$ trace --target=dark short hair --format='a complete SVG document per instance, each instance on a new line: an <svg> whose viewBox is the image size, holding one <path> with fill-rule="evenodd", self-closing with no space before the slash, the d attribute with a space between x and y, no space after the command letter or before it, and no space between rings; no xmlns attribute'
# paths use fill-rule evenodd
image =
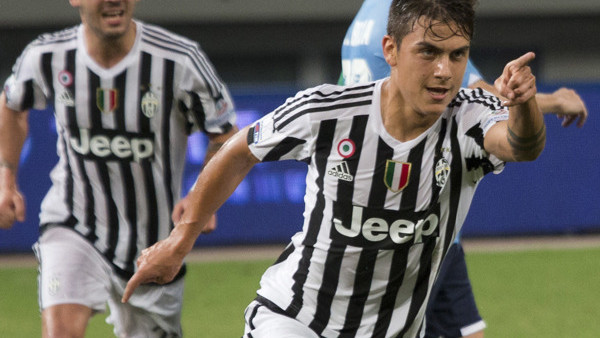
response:
<svg viewBox="0 0 600 338"><path fill-rule="evenodd" d="M412 31L419 18L423 17L427 19L425 30L440 39L444 40L452 36L457 35L463 36L471 40L474 32L475 6L477 0L393 0L389 12L387 32L396 42L399 45L404 37ZM438 24L445 24L452 28L451 24L455 24L456 28L451 36L436 36L433 27ZM438 21L438 23L434 25L433 21Z"/></svg>

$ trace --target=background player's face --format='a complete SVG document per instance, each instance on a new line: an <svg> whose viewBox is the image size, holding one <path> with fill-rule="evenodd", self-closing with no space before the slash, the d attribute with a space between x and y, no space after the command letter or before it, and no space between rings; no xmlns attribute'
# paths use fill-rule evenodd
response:
<svg viewBox="0 0 600 338"><path fill-rule="evenodd" d="M468 58L470 42L468 38L455 34L457 28L451 23L450 25L436 21L430 22L421 17L414 26L413 30L402 39L400 46L396 46L395 50L388 61L392 67L391 77L400 92L405 107L419 114L430 114L437 115L441 114L456 95L461 85Z"/></svg>
<svg viewBox="0 0 600 338"><path fill-rule="evenodd" d="M84 24L90 30L101 39L117 39L129 32L132 26L132 19L135 6L138 0L70 0L71 6L79 8L81 19Z"/></svg>

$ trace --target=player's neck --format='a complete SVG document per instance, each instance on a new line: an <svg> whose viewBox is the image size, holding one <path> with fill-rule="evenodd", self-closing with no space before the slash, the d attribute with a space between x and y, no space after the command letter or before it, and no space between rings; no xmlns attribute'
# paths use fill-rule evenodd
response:
<svg viewBox="0 0 600 338"><path fill-rule="evenodd" d="M124 35L117 37L105 37L97 35L89 29L84 30L85 34L86 46L88 54L97 64L106 69L113 67L126 57L134 45L136 38L136 25L132 24L129 30Z"/></svg>
<svg viewBox="0 0 600 338"><path fill-rule="evenodd" d="M421 114L417 112L405 103L398 91L390 87L392 81L388 80L383 83L381 93L381 114L384 127L389 134L396 139L402 142L406 142L416 138L432 126L437 120L439 116Z"/></svg>

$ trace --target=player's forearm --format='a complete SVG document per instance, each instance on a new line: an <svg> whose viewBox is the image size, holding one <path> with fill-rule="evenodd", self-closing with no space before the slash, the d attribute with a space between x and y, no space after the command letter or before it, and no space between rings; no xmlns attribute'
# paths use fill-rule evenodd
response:
<svg viewBox="0 0 600 338"><path fill-rule="evenodd" d="M236 134L224 144L222 150L217 153L202 171L193 187L188 194L189 204L171 235L176 238L179 247L185 252L191 250L195 241L211 217L235 190L250 170L258 161L251 153L246 142L247 129L246 128Z"/></svg>
<svg viewBox="0 0 600 338"><path fill-rule="evenodd" d="M543 116L539 108L535 99L531 98L526 102L522 104L510 107L510 116L507 125L507 139L511 150L512 156L515 161L531 161L536 159L541 153L545 145L546 133Z"/></svg>
<svg viewBox="0 0 600 338"><path fill-rule="evenodd" d="M536 99L539 108L542 113L543 114L547 114L554 113L558 111L559 111L560 105L557 99L551 94L541 93L537 93L536 95Z"/></svg>
<svg viewBox="0 0 600 338"><path fill-rule="evenodd" d="M0 99L0 172L2 176L12 176L16 177L21 151L27 136L28 128L27 112L17 112L10 109L5 105L5 97L3 93Z"/></svg>

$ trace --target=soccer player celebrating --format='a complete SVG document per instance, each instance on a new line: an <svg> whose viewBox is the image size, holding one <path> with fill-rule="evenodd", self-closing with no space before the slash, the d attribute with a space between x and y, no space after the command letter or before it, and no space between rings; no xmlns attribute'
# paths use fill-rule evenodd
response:
<svg viewBox="0 0 600 338"><path fill-rule="evenodd" d="M190 205L168 238L143 251L138 261L139 269L128 284L122 301L127 302L131 293L144 282L167 283L173 278L210 217L235 189L252 167L259 162L292 159L308 163L304 224L278 259L263 275L257 297L246 310L245 337L413 337L425 334L423 324L428 297L444 257L463 223L476 188L484 174L501 172L506 161L530 161L538 157L545 145L545 124L535 101L536 83L528 63L534 59L534 53L527 53L507 64L496 85L505 102L481 90L461 89L473 32L474 10L472 0L393 0L387 34L383 39L383 56L391 68L390 77L370 83L347 86L324 85L300 92L277 109L241 131L229 140L202 172L188 197Z"/></svg>
<svg viewBox="0 0 600 338"><path fill-rule="evenodd" d="M136 291L127 305L120 302L127 281L135 272L135 261L141 250L167 237L187 204L179 201L188 134L195 129L207 132L209 139L207 161L216 151L217 147L236 132L234 106L228 91L197 43L158 27L132 19L137 0L69 0L72 6L79 9L82 24L53 34L42 35L26 48L17 62L0 98L0 227L4 228L24 219L24 202L16 183L19 156L27 134L28 110L54 105L58 136L57 147L59 161L51 173L52 185L41 206L41 234L35 249L40 265L39 290L43 337L83 337L89 318L109 305L110 321L118 337L179 337L182 333L180 322L185 269L178 269L176 278L167 286L148 285Z"/></svg>
<svg viewBox="0 0 600 338"><path fill-rule="evenodd" d="M468 275L466 261L459 234L447 253L432 291L426 314L426 337L457 337L462 336L472 338L483 337L483 331L486 326L478 311ZM381 40L386 33L386 29L389 10L392 0L365 0L349 28L343 41L341 54L343 74L340 84L363 83L384 78L390 75L390 68L383 55ZM580 128L587 119L587 110L584 103L575 91L563 87L552 93L536 93L536 100L542 113L555 113L560 117L564 117L563 126L568 126L576 121ZM498 96L496 88L484 81L482 75L469 59L461 87L482 88Z"/></svg>

